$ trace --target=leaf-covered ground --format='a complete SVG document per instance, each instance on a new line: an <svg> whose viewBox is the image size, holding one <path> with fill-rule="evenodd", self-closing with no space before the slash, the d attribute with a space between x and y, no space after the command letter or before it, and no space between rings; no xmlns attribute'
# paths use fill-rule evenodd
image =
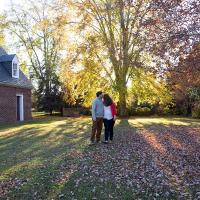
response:
<svg viewBox="0 0 200 200"><path fill-rule="evenodd" d="M121 200L144 199L200 199L200 121L191 119L181 118L139 118L118 120L115 129L115 139L113 144L100 144L93 146L88 146L89 142L91 123L89 118L85 118L69 119L56 117L37 119L28 123L9 125L0 125L0 199L18 199L22 200L33 199L78 199L117 199Z"/></svg>

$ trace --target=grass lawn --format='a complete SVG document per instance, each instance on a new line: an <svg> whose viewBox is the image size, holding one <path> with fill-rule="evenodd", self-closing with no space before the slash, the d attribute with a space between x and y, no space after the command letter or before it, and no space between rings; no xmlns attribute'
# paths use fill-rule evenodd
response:
<svg viewBox="0 0 200 200"><path fill-rule="evenodd" d="M26 200L37 199L75 199L117 199L121 200L146 199L200 199L200 120L185 118L136 118L117 120L115 128L114 143L106 145L100 144L93 146L89 146L89 141L91 126L91 120L88 118L75 118L45 117L43 116L30 122L14 124L8 124L0 125L0 199L12 199Z"/></svg>

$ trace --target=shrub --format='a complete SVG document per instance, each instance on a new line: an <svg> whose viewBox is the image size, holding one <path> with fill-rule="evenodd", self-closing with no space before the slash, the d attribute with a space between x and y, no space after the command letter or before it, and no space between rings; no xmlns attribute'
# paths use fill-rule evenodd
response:
<svg viewBox="0 0 200 200"><path fill-rule="evenodd" d="M83 115L90 116L91 114L91 110L87 108L81 108L80 110L80 114Z"/></svg>
<svg viewBox="0 0 200 200"><path fill-rule="evenodd" d="M131 107L127 108L127 110L128 116L132 116L136 115L136 108L134 107ZM117 111L118 111L118 110L117 109Z"/></svg>
<svg viewBox="0 0 200 200"><path fill-rule="evenodd" d="M135 110L136 115L143 116L151 115L151 109L148 107L137 107Z"/></svg>
<svg viewBox="0 0 200 200"><path fill-rule="evenodd" d="M158 114L161 115L175 115L176 113L176 108L171 106L172 105L168 105L164 106L160 106L158 110Z"/></svg>
<svg viewBox="0 0 200 200"><path fill-rule="evenodd" d="M200 102L199 102L195 104L192 110L192 117L196 118L200 118Z"/></svg>

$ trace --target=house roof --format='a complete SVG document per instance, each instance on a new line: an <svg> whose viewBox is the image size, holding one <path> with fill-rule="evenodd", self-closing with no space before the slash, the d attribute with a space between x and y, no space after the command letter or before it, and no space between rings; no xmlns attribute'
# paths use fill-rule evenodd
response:
<svg viewBox="0 0 200 200"><path fill-rule="evenodd" d="M30 80L25 76L23 72L19 69L19 78L13 78L11 74L8 72L7 68L10 62L12 62L12 61L16 55L14 54L10 55L6 54L2 55L2 54L7 52L3 51L2 52L2 48L0 48L0 85L2 85L14 87L27 88L31 89L32 88L32 84Z"/></svg>
<svg viewBox="0 0 200 200"><path fill-rule="evenodd" d="M12 55L5 54L7 55L1 55L0 58L0 62L8 62L13 60L16 55L14 54L10 54Z"/></svg>

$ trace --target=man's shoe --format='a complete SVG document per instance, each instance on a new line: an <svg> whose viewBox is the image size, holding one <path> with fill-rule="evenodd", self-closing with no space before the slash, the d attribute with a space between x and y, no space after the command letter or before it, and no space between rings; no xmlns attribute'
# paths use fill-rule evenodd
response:
<svg viewBox="0 0 200 200"><path fill-rule="evenodd" d="M112 144L113 142L111 139L109 143Z"/></svg>
<svg viewBox="0 0 200 200"><path fill-rule="evenodd" d="M108 141L107 140L102 143L107 144L108 144Z"/></svg>

